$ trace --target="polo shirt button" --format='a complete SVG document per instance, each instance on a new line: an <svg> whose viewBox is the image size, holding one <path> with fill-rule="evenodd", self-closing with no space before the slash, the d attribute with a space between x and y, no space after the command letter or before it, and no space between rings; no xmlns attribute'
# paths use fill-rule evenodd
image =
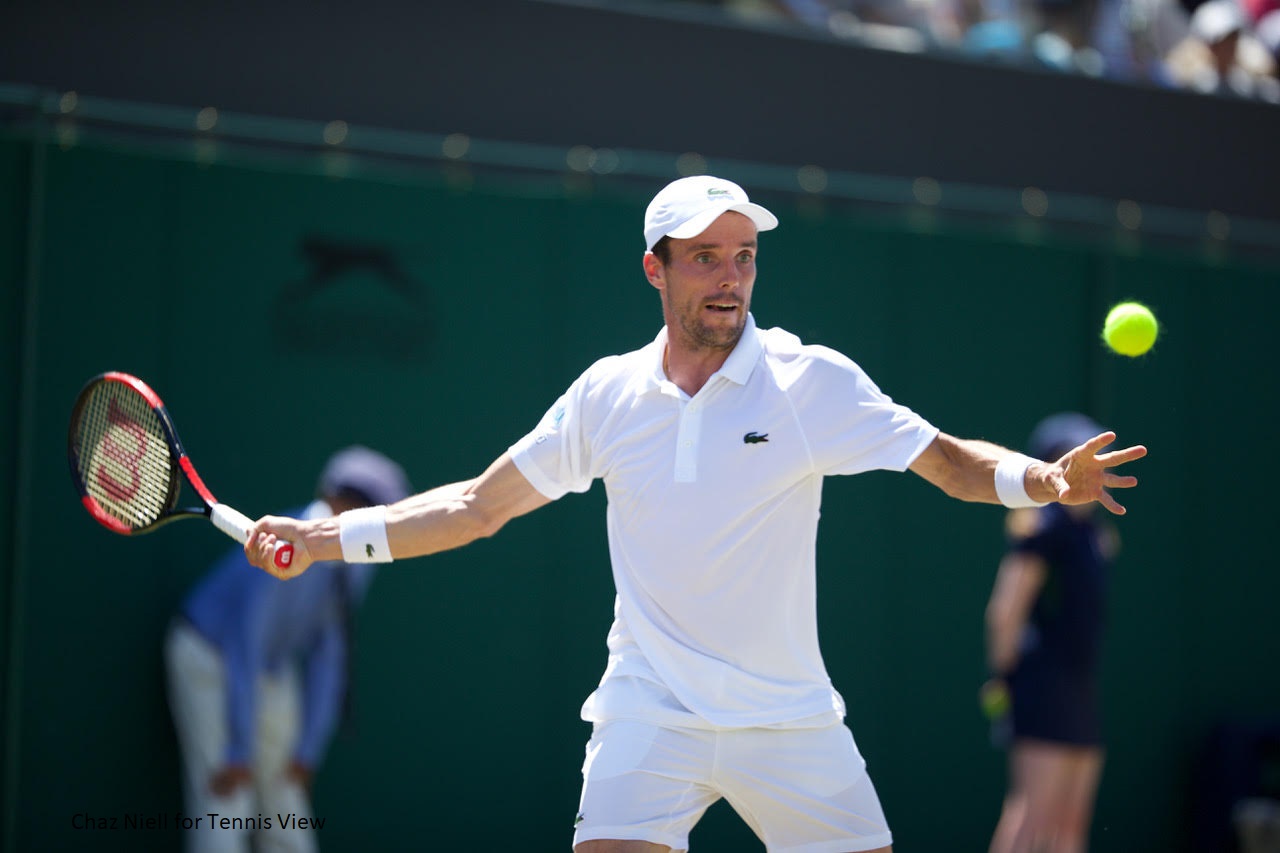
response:
<svg viewBox="0 0 1280 853"><path fill-rule="evenodd" d="M687 440L683 442L683 446L686 447L690 447L692 446L692 442L688 440Z"/></svg>

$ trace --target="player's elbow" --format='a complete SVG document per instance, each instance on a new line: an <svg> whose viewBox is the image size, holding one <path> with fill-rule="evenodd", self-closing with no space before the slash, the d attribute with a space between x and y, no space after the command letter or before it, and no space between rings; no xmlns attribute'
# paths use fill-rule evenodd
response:
<svg viewBox="0 0 1280 853"><path fill-rule="evenodd" d="M987 483L992 479L989 469L981 462L981 455L976 448L979 443L959 439L941 432L911 466L911 470L952 498L972 502L985 502L991 500L994 493L994 486Z"/></svg>
<svg viewBox="0 0 1280 853"><path fill-rule="evenodd" d="M495 535L505 526L507 519L493 515L485 515L479 522L476 529L476 538L479 539L491 537Z"/></svg>
<svg viewBox="0 0 1280 853"><path fill-rule="evenodd" d="M965 469L956 466L943 469L939 471L932 481L934 485L950 498L968 502L983 502L987 497L984 492L974 481Z"/></svg>
<svg viewBox="0 0 1280 853"><path fill-rule="evenodd" d="M484 504L473 504L466 513L465 538L469 542L494 536L503 528L510 516Z"/></svg>

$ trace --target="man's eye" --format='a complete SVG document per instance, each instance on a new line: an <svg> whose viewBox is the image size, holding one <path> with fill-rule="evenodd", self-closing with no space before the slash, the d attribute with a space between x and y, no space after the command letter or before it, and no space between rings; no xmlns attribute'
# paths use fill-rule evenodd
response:
<svg viewBox="0 0 1280 853"><path fill-rule="evenodd" d="M749 252L742 252L738 257L739 263L749 263L753 261L753 255Z"/></svg>
<svg viewBox="0 0 1280 853"><path fill-rule="evenodd" d="M700 254L695 257L695 263L704 264L712 262L711 256L706 254Z"/></svg>

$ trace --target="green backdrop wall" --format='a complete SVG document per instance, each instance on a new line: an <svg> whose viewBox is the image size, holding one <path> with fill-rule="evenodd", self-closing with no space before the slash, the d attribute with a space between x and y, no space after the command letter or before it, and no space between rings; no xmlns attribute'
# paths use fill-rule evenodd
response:
<svg viewBox="0 0 1280 853"><path fill-rule="evenodd" d="M641 276L640 214L654 186L567 193L542 185L333 177L316 170L220 165L97 146L39 147L14 136L0 141L0 269L5 343L0 349L4 491L5 719L5 811L12 850L176 849L174 830L77 830L76 816L172 815L180 810L176 751L163 692L160 640L179 597L229 543L209 527L182 524L133 541L98 529L79 508L65 468L65 425L75 393L89 376L113 368L145 376L168 403L194 462L218 497L254 516L304 500L327 453L357 440L399 458L420 488L473 475L527 430L590 360L646 343L661 324L657 297ZM950 432L1018 446L1041 415L1082 408L1151 450L1119 525L1125 546L1116 569L1105 679L1110 750L1094 831L1094 850L1190 850L1199 756L1216 724L1280 718L1279 574L1269 545L1270 455L1277 385L1270 331L1280 303L1280 268L1193 251L1150 251L1133 242L1077 243L1034 231L967 230L954 225L821 212L777 198L782 227L764 238L754 312L761 325L779 325L850 354L890 393ZM381 569L360 618L355 725L335 740L315 791L326 849L440 850L477 838L521 838L546 851L568 850L587 728L576 712L602 671L612 600L600 489L565 499L464 550ZM983 849L998 812L1004 772L975 705L982 664L982 614L1001 546L1001 510L950 501L911 475L878 474L828 480L819 555L821 632L827 661L895 831L895 850ZM1104 354L1096 335L1108 304L1130 296L1151 303L1165 324L1153 353L1135 361ZM702 852L760 849L726 806L715 807L693 837Z"/></svg>

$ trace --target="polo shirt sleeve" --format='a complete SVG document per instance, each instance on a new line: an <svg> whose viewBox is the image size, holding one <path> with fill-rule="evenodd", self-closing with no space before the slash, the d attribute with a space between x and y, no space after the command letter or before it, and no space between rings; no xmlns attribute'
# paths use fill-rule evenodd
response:
<svg viewBox="0 0 1280 853"><path fill-rule="evenodd" d="M594 478L591 455L585 423L589 401L589 371L577 379L545 414L534 429L511 446L508 451L518 469L542 495L554 500L570 492L587 492Z"/></svg>
<svg viewBox="0 0 1280 853"><path fill-rule="evenodd" d="M842 354L824 347L812 347L812 360L795 386L793 395L815 467L822 474L855 474L873 470L905 471L938 435L939 430L912 410L895 402L879 388L857 364Z"/></svg>

